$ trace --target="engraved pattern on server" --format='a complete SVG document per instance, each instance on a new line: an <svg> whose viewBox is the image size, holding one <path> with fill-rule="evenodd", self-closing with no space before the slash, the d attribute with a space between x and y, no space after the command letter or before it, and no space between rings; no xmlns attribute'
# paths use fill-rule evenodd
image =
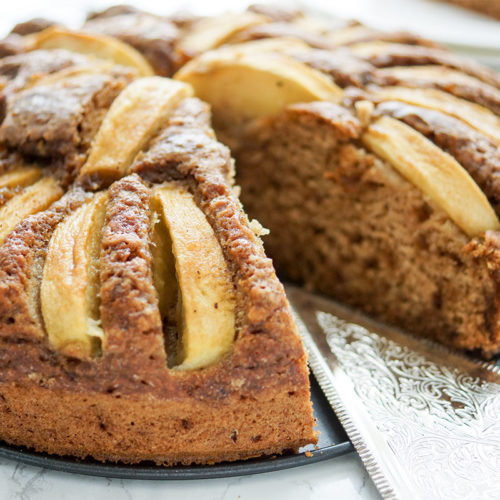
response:
<svg viewBox="0 0 500 500"><path fill-rule="evenodd" d="M344 371L353 382L355 390L379 431L386 437L387 443L403 467L407 470L423 498L458 498L463 499L496 498L500 481L500 385L471 376L459 370L439 365L429 360L425 356L356 324L346 322L330 314L318 311L315 318L327 336L328 343Z"/></svg>

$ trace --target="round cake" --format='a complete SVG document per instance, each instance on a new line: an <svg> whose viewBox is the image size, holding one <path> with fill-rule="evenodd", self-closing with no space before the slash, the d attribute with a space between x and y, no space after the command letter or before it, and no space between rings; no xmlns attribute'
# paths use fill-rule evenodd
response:
<svg viewBox="0 0 500 500"><path fill-rule="evenodd" d="M494 71L455 55L429 41L405 32L384 33L353 22L331 26L296 11L257 5L242 13L209 18L186 15L159 16L121 5L91 15L78 32L40 18L20 24L0 44L0 440L54 454L133 463L148 459L163 465L216 462L289 452L316 441L305 353L282 286L274 270L273 261L281 277L360 309L386 322L460 350L492 356L500 352L500 181L500 77Z"/></svg>

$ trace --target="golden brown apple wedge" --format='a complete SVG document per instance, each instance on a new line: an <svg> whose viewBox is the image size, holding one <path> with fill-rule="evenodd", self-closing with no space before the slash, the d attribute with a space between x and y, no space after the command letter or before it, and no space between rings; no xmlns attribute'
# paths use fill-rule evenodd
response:
<svg viewBox="0 0 500 500"><path fill-rule="evenodd" d="M176 186L167 185L155 189L153 196L161 208L162 223L167 227L172 241L172 251L175 261L177 280L179 289L178 320L179 339L177 369L184 370L203 368L217 361L229 351L233 343L235 332L235 299L231 275L221 249L212 228L190 193Z"/></svg>
<svg viewBox="0 0 500 500"><path fill-rule="evenodd" d="M258 14L250 12L245 12L240 14L227 14L220 16L208 18L202 18L189 28L188 32L181 39L179 43L179 48L188 55L196 55L218 47L243 30L255 26L266 23L270 21L268 17Z"/></svg>
<svg viewBox="0 0 500 500"><path fill-rule="evenodd" d="M89 156L80 173L81 177L86 177L98 174L100 178L115 180L125 175L136 154L146 145L182 100L192 94L191 87L183 83L157 76L138 79L125 88L115 100L108 111L92 144Z"/></svg>
<svg viewBox="0 0 500 500"><path fill-rule="evenodd" d="M6 237L11 233L15 226L25 218L32 214L36 213L45 209L62 196L63 191L58 183L53 178L47 177L26 188L21 192L12 198L0 208L0 245L4 242Z"/></svg>
<svg viewBox="0 0 500 500"><path fill-rule="evenodd" d="M0 176L0 189L11 188L24 187L32 184L38 180L41 177L42 173L41 169L36 167L22 167L10 171Z"/></svg>
<svg viewBox="0 0 500 500"><path fill-rule="evenodd" d="M218 54L226 52L233 55L240 53L253 53L260 54L268 52L281 52L285 53L288 51L306 51L311 49L304 41L297 39L285 37L278 37L274 38L261 39L240 43L236 43L229 46L222 47L217 50Z"/></svg>
<svg viewBox="0 0 500 500"><path fill-rule="evenodd" d="M59 27L51 27L31 36L31 49L64 49L86 55L113 62L113 63L134 68L137 70L140 76L149 76L154 75L154 71L151 66L143 56L135 49L129 45L115 38L99 34L72 31Z"/></svg>
<svg viewBox="0 0 500 500"><path fill-rule="evenodd" d="M397 171L425 193L433 201L448 214L453 221L469 236L476 236L488 230L500 230L500 223L487 198L468 173L454 158L443 151L414 129L395 119L383 116L370 125L362 138L365 146L390 163Z"/></svg>
<svg viewBox="0 0 500 500"><path fill-rule="evenodd" d="M164 339L167 356L167 363L169 367L174 367L177 363L179 341L180 343L178 324L179 295L174 258L172 248L172 240L162 214L162 207L157 197L153 197L151 201L152 216L151 246L153 277L154 285L158 295L159 310L163 325Z"/></svg>
<svg viewBox="0 0 500 500"><path fill-rule="evenodd" d="M392 87L385 87L372 92L376 100L393 100L400 101L430 109L434 109L459 119L470 125L472 127L490 137L500 145L500 118L484 107L479 105L454 96L442 91L434 89L417 89L396 86Z"/></svg>
<svg viewBox="0 0 500 500"><path fill-rule="evenodd" d="M285 55L276 53L242 51L237 46L224 48L204 54L184 66L176 75L177 79L192 84L197 96L211 104L215 114L222 113L243 119L256 118L275 114L289 104L319 100L338 102L341 98L342 92L327 76Z"/></svg>
<svg viewBox="0 0 500 500"><path fill-rule="evenodd" d="M40 294L42 313L49 341L54 348L66 355L82 359L98 354L103 333L99 323L99 262L101 235L108 193L99 193L89 202L79 208L58 225L50 241L44 266Z"/></svg>
<svg viewBox="0 0 500 500"><path fill-rule="evenodd" d="M170 323L174 324L176 319L175 314L175 309L177 304L178 290L175 268L175 260L172 251L172 241L168 229L163 220L163 210L158 196L152 198L152 211L153 215L152 226L152 242L151 249L153 261L153 277L155 287L158 293L160 313L162 318Z"/></svg>

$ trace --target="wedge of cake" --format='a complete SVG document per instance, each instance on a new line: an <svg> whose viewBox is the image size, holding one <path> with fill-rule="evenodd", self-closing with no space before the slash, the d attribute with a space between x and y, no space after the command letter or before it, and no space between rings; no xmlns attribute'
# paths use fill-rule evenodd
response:
<svg viewBox="0 0 500 500"><path fill-rule="evenodd" d="M0 439L50 453L132 463L148 459L162 465L199 463L203 464L297 451L303 445L316 442L305 354L282 287L259 239L260 224L249 222L233 190L233 161L227 148L217 141L211 128L208 106L192 96L190 85L157 76L137 78L132 70L85 56L72 58L54 48L54 58L65 63L44 64L46 76L29 77L37 49L8 59L19 65L18 80L7 81L3 95L5 111L0 128L2 155L0 181ZM51 49L43 48L40 56L48 59Z"/></svg>

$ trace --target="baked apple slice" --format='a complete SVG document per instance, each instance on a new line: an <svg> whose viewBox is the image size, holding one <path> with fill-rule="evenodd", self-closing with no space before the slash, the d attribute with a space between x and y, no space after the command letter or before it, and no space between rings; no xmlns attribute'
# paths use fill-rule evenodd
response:
<svg viewBox="0 0 500 500"><path fill-rule="evenodd" d="M10 189L20 187L24 187L32 184L38 180L41 177L42 173L41 169L36 167L21 167L8 172L0 176L0 189Z"/></svg>
<svg viewBox="0 0 500 500"><path fill-rule="evenodd" d="M98 176L102 179L115 180L125 175L134 158L156 133L181 101L192 94L192 89L186 84L157 76L138 79L125 88L114 101L104 119L94 140L88 158L81 171L81 177L89 177Z"/></svg>
<svg viewBox="0 0 500 500"><path fill-rule="evenodd" d="M228 54L245 53L255 53L278 52L287 53L287 51L304 51L311 50L309 46L302 40L298 39L283 37L275 37L255 40L241 43L236 43L229 46L222 47L216 51L219 53L227 52Z"/></svg>
<svg viewBox="0 0 500 500"><path fill-rule="evenodd" d="M236 46L224 48L204 54L184 66L176 75L177 79L191 84L194 88L196 96L210 103L216 115L223 114L237 120L256 118L275 114L289 104L319 100L338 102L343 92L325 75L285 55L266 51L261 52L242 50Z"/></svg>
<svg viewBox="0 0 500 500"><path fill-rule="evenodd" d="M500 118L490 111L482 106L456 97L440 90L432 89L417 89L396 86L392 87L385 87L372 92L376 99L385 101L390 100L400 101L430 109L434 109L455 117L465 122L475 129L492 138L496 143L500 144Z"/></svg>
<svg viewBox="0 0 500 500"><path fill-rule="evenodd" d="M172 253L174 258L179 294L177 309L177 326L179 334L179 340L177 348L177 369L184 370L203 368L217 361L228 352L232 345L235 333L235 302L232 278L218 241L211 226L189 192L177 186L165 185L155 189L153 197L160 210L161 223L167 228L172 242ZM168 303L173 299L169 294ZM173 290L167 285L166 289Z"/></svg>
<svg viewBox="0 0 500 500"><path fill-rule="evenodd" d="M250 12L246 12L239 14L226 14L221 16L210 18L202 18L191 26L185 36L180 40L179 45L180 49L187 54L192 55L196 55L218 47L223 44L243 30L255 26L266 23L270 21L268 17L258 14Z"/></svg>
<svg viewBox="0 0 500 500"><path fill-rule="evenodd" d="M50 177L47 177L26 188L12 198L0 208L0 245L4 242L6 237L11 233L15 226L25 218L32 214L36 213L45 209L62 196L63 191L57 181Z"/></svg>
<svg viewBox="0 0 500 500"><path fill-rule="evenodd" d="M54 348L66 355L78 358L87 358L98 354L103 333L99 323L99 265L101 234L104 221L107 193L99 193L89 202L80 207L57 226L50 241L44 266L40 294L42 313L49 341Z"/></svg>
<svg viewBox="0 0 500 500"><path fill-rule="evenodd" d="M363 142L368 148L387 161L401 174L421 190L450 216L453 221L469 236L476 236L488 230L499 230L500 226L497 216L485 195L464 168L451 156L443 151L422 135L409 126L391 117L383 116L370 125L362 137Z"/></svg>
<svg viewBox="0 0 500 500"><path fill-rule="evenodd" d="M158 293L160 313L163 320L170 324L175 325L176 319L176 309L178 294L178 289L175 268L175 260L172 251L172 241L167 227L161 215L163 211L160 197L158 196L152 198L152 212L153 216L152 227L152 242L151 249L153 264L153 277L155 287Z"/></svg>
<svg viewBox="0 0 500 500"><path fill-rule="evenodd" d="M115 38L104 35L90 33L70 31L60 27L51 27L31 36L31 49L64 49L100 59L107 60L119 65L131 67L137 70L140 76L150 76L155 74L151 66L143 56L135 49L129 45Z"/></svg>

